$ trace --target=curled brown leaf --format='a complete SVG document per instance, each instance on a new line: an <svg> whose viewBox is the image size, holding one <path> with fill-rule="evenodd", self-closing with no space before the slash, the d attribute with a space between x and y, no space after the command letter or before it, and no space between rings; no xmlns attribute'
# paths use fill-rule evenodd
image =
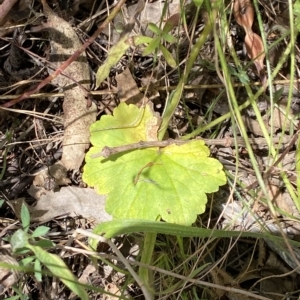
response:
<svg viewBox="0 0 300 300"><path fill-rule="evenodd" d="M245 44L249 58L250 58L255 61L261 61L262 64L265 57L265 56L263 44L260 36L259 36L255 33L251 31L245 37Z"/></svg>
<svg viewBox="0 0 300 300"><path fill-rule="evenodd" d="M233 12L234 16L237 23L244 28L246 35L244 40L247 52L249 58L253 60L263 85L266 86L266 81L267 81L265 73L263 61L265 57L264 48L263 43L261 37L252 31L252 27L254 19L254 10L250 0L234 0Z"/></svg>
<svg viewBox="0 0 300 300"><path fill-rule="evenodd" d="M237 23L244 28L245 32L252 31L252 27L254 18L254 11L250 1L248 0L235 0L233 10L234 16Z"/></svg>
<svg viewBox="0 0 300 300"><path fill-rule="evenodd" d="M263 63L265 56L264 49L261 37L259 36L255 33L251 31L245 37L245 44L247 51L248 55L253 61L256 67L259 76L264 87L265 86L266 86L267 79L265 74L264 63Z"/></svg>

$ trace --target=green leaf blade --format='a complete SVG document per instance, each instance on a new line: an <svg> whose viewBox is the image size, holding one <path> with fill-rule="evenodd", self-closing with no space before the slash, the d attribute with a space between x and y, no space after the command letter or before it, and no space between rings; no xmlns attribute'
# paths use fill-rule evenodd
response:
<svg viewBox="0 0 300 300"><path fill-rule="evenodd" d="M142 55L145 56L149 55L150 54L156 50L160 45L161 41L160 37L157 37L153 39L143 51Z"/></svg>
<svg viewBox="0 0 300 300"><path fill-rule="evenodd" d="M43 264L57 277L72 291L82 299L87 300L89 299L87 294L84 288L79 284L78 279L74 275L68 268L61 258L54 254L49 253L40 247L38 246L28 245L28 248L33 251L37 259Z"/></svg>
<svg viewBox="0 0 300 300"><path fill-rule="evenodd" d="M122 176L129 179L118 183L119 189L111 189L107 200L106 211L118 219L124 218L154 220L159 216L168 222L187 225L191 225L195 220L198 214L202 214L205 210L205 206L207 201L206 193L211 193L217 191L220 185L225 184L226 180L225 176L222 170L222 165L217 161L211 158L207 157L208 149L202 141L196 141L180 146L172 145L159 150L147 149L139 150L139 155L133 152L126 155L127 159L126 168L121 168L119 173L115 173L115 177ZM107 169L103 176L111 178L117 166L113 166L111 170ZM130 169L129 167L130 161L135 168ZM197 152L191 146L200 148ZM148 167L149 163L154 163Z"/></svg>
<svg viewBox="0 0 300 300"><path fill-rule="evenodd" d="M49 232L50 228L45 226L41 226L37 227L34 231L31 236L34 238L34 237L38 237L43 236L47 234Z"/></svg>
<svg viewBox="0 0 300 300"><path fill-rule="evenodd" d="M150 22L148 25L148 28L154 33L158 35L162 33L161 32L162 30L155 24Z"/></svg>
<svg viewBox="0 0 300 300"><path fill-rule="evenodd" d="M107 194L106 211L118 219L134 219L157 220L158 216L168 222L186 225L191 225L196 219L197 215L204 212L207 199L206 193L216 192L220 185L226 184L226 178L221 163L214 159L209 157L209 150L202 140L196 140L180 145L172 144L164 148L153 147L133 150L116 154L106 159L99 157L94 159L90 156L101 151L104 146L115 147L149 140L149 125L155 122L155 117L148 106L143 110L122 103L114 112L114 116L104 117L91 128L91 140L94 146L87 154L83 177L84 181L95 188L100 194ZM133 120L137 121L135 126L128 126ZM121 128L122 119L124 123Z"/></svg>
<svg viewBox="0 0 300 300"><path fill-rule="evenodd" d="M42 270L41 265L39 260L35 260L34 264L34 268L35 276L38 282L41 282L42 280Z"/></svg>
<svg viewBox="0 0 300 300"><path fill-rule="evenodd" d="M165 59L169 66L173 67L171 68L176 68L177 66L177 64L172 55L165 47L161 45L161 47L160 47Z"/></svg>
<svg viewBox="0 0 300 300"><path fill-rule="evenodd" d="M125 53L129 47L131 45L127 42L128 36L128 34L127 34L121 39L109 50L107 59L104 63L104 64L100 66L97 72L96 77L96 87L98 88L100 85L109 75L111 68L117 64Z"/></svg>
<svg viewBox="0 0 300 300"><path fill-rule="evenodd" d="M23 249L27 245L28 241L28 237L27 233L23 230L22 229L18 229L12 236L10 240L10 242L13 252L15 252L19 249Z"/></svg>
<svg viewBox="0 0 300 300"><path fill-rule="evenodd" d="M26 205L23 202L21 209L21 218L23 229L26 231L24 232L28 232L30 224L30 214L28 209Z"/></svg>

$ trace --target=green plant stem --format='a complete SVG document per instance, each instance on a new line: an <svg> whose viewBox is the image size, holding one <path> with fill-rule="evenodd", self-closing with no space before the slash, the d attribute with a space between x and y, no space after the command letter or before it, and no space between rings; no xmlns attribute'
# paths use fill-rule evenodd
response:
<svg viewBox="0 0 300 300"><path fill-rule="evenodd" d="M144 235L144 240L142 252L141 257L141 263L145 264L146 265L150 265L152 260L153 253L156 241L157 233L147 232ZM145 285L150 294L152 294L153 300L154 298L153 275L153 271L148 268L141 266L139 269L139 275L141 280Z"/></svg>
<svg viewBox="0 0 300 300"><path fill-rule="evenodd" d="M224 82L226 89L228 97L233 107L235 117L239 126L240 132L244 139L251 163L256 175L258 181L264 195L268 202L271 211L275 216L275 211L271 201L262 176L258 167L258 164L255 158L253 150L249 141L246 128L242 118L241 113L238 106L230 75L227 64L226 59L222 50L218 36L215 33L215 43L220 61L223 77L224 75Z"/></svg>
<svg viewBox="0 0 300 300"><path fill-rule="evenodd" d="M293 187L289 180L287 180L286 185L287 188L299 212L300 210L300 181L299 177L300 169L300 138L298 137L297 145L296 150L296 172L297 178L296 182L297 188L297 196L295 195ZM289 0L289 8L290 30L290 42L292 46L291 49L290 77L291 75L292 79L294 77L295 69L295 38L298 34L297 30L294 25L294 19L293 4L291 0ZM288 101L288 105L287 109L290 109L292 99L293 83L291 80L289 87ZM287 178L286 174L285 175Z"/></svg>
<svg viewBox="0 0 300 300"><path fill-rule="evenodd" d="M173 116L174 112L180 101L184 86L187 83L188 77L195 61L210 32L211 32L213 23L210 17L205 27L197 42L192 49L186 65L185 70L181 77L179 82L174 92L170 96L163 115L163 120L160 128L158 134L158 140L162 140L165 135L167 129L171 118ZM142 253L141 262L145 263L150 264L156 240L156 233L145 233L145 237L144 246ZM139 273L141 279L147 286L151 287L150 281L150 277L149 270L145 268L141 267Z"/></svg>
<svg viewBox="0 0 300 300"><path fill-rule="evenodd" d="M171 118L173 116L174 112L180 101L184 87L187 82L190 72L199 53L202 47L206 41L208 36L212 29L213 19L215 18L208 18L207 22L204 29L196 43L192 48L189 58L188 58L184 73L183 73L175 90L170 96L166 105L165 111L164 111L162 123L159 130L158 137L159 140L162 140L165 135L167 129Z"/></svg>
<svg viewBox="0 0 300 300"><path fill-rule="evenodd" d="M9 146L6 146L2 158L3 156L2 172L1 170L0 177L0 181L1 181L4 175L6 170L7 160L7 154L10 148ZM5 143L9 144L11 142L12 134L9 130L6 134L6 138L0 143L0 150L3 146L4 148Z"/></svg>
<svg viewBox="0 0 300 300"><path fill-rule="evenodd" d="M257 105L256 101L252 100L251 103L253 109L258 122L263 134L264 138L265 138L268 145L268 148L272 154L275 161L276 156L276 152L274 148L266 127L262 118L261 114ZM232 45L230 48L231 57L232 55L235 64L238 68L242 68L240 64L240 62ZM249 99L254 99L253 95L254 96L249 84L248 83L244 85L247 92ZM268 73L269 76L271 76L272 75ZM268 76L268 81L270 78L270 77L269 78Z"/></svg>
<svg viewBox="0 0 300 300"><path fill-rule="evenodd" d="M209 229L204 228L194 227L187 226L169 223L153 221L126 219L121 220L115 220L107 222L102 223L93 230L94 234L101 234L106 233L103 235L107 238L111 238L119 235L140 232L160 233L162 234L186 237L194 237L209 238L207 237L224 238L243 237L260 238L269 239L275 242L284 242L284 238L282 236L278 236L274 235L267 231L262 233L253 232L249 231L237 231ZM300 246L300 242L289 240L290 244L298 247Z"/></svg>
<svg viewBox="0 0 300 300"><path fill-rule="evenodd" d="M298 196L297 198L295 194L294 197L296 197L292 199L295 201L296 208L297 206L298 211L300 211L300 137L298 137L298 140L296 150L296 158L295 156L296 162L296 175L297 181L296 179L297 189ZM293 190L293 188L288 185L286 186Z"/></svg>
<svg viewBox="0 0 300 300"><path fill-rule="evenodd" d="M201 133L214 127L221 122L225 121L226 119L230 118L231 112L229 112L225 114L206 125L202 127L198 127L197 129L181 138L183 140L187 140L193 138ZM271 78L273 80L280 70L285 62L288 55L290 54L292 46L292 43L290 42L287 47L282 56L280 61L276 66L273 71ZM264 89L262 86L253 96L253 97L249 99L239 106L238 105L238 110L241 111L246 108L259 98L259 96L263 94L264 93ZM291 82L293 83L293 79Z"/></svg>

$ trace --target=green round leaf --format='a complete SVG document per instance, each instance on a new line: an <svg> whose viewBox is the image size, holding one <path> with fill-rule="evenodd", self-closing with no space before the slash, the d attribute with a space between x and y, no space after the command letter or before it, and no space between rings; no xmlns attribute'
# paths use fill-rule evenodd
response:
<svg viewBox="0 0 300 300"><path fill-rule="evenodd" d="M164 148L154 148L137 149L113 155L106 159L102 157L91 158L92 155L100 152L104 146L115 147L149 140L149 136L153 136L155 129L155 117L149 107L139 109L132 105L128 106L124 103L115 109L114 116L106 116L91 126L91 141L94 147L87 153L83 179L87 184L94 187L101 194L107 194L106 211L118 219L136 219L155 220L160 216L166 221L179 224L190 225L196 220L197 215L204 212L207 200L206 193L211 193L217 191L220 185L225 184L226 178L220 162L209 157L209 150L201 140L196 140L180 145L172 144Z"/></svg>

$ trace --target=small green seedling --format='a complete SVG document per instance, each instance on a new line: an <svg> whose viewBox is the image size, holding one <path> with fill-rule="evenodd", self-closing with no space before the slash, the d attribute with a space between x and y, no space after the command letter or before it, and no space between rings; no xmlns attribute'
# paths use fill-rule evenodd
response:
<svg viewBox="0 0 300 300"><path fill-rule="evenodd" d="M34 272L38 281L41 281L42 277L42 265L44 265L51 273L62 281L68 288L82 299L89 299L85 289L79 284L78 280L68 268L61 258L54 254L49 253L47 249L55 245L49 240L42 237L48 233L49 228L45 226L39 226L31 233L29 233L30 221L30 215L27 206L23 203L21 210L21 215L22 229L18 229L11 237L10 242L12 249L15 253L27 253L31 250L34 254L34 256L25 258L21 263L25 266L33 263Z"/></svg>
<svg viewBox="0 0 300 300"><path fill-rule="evenodd" d="M156 53L159 49L163 54L166 61L171 67L175 68L177 64L172 55L163 44L163 40L171 44L176 42L176 38L169 33L173 29L178 25L179 19L179 15L175 14L168 19L164 25L163 29L161 29L153 23L149 23L149 29L157 35L153 38L146 36L134 36L130 37L130 31L127 27L124 31L120 39L108 52L107 60L99 68L96 75L96 87L99 87L100 85L109 75L111 68L115 66L126 52L131 45L137 46L143 44L149 44L143 51L143 56L148 55L151 53Z"/></svg>
<svg viewBox="0 0 300 300"><path fill-rule="evenodd" d="M179 14L175 14L169 18L162 29L153 23L148 23L148 27L156 36L153 38L142 36L135 37L135 43L140 44L144 43L149 45L142 51L144 56L148 55L151 53L156 53L159 49L162 53L166 61L171 67L176 68L177 64L172 55L163 44L165 42L172 44L176 42L176 38L168 32L174 29L178 25L179 21Z"/></svg>

